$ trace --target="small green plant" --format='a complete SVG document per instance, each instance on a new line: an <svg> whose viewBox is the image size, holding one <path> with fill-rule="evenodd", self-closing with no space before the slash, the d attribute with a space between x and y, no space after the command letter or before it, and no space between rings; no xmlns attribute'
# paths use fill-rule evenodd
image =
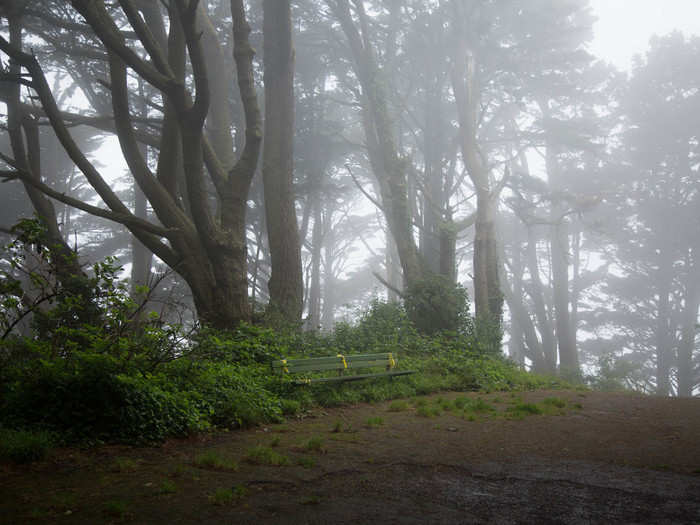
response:
<svg viewBox="0 0 700 525"><path fill-rule="evenodd" d="M220 506L224 506L230 504L234 499L234 493L232 489L222 488L217 488L213 494L209 495L209 500L212 504Z"/></svg>
<svg viewBox="0 0 700 525"><path fill-rule="evenodd" d="M334 424L333 428L332 428L331 432L335 433L339 433L343 431L343 422L339 420L337 420Z"/></svg>
<svg viewBox="0 0 700 525"><path fill-rule="evenodd" d="M44 459L52 448L54 441L53 435L49 432L39 431L0 429L0 458L7 459L19 463L27 463Z"/></svg>
<svg viewBox="0 0 700 525"><path fill-rule="evenodd" d="M196 456L194 461L195 465L202 468L206 468L218 470L235 471L238 469L238 464L235 460L223 456L219 453L213 450L208 450Z"/></svg>
<svg viewBox="0 0 700 525"><path fill-rule="evenodd" d="M186 466L182 464L178 464L170 470L170 476L175 477L180 477L184 475L186 471Z"/></svg>
<svg viewBox="0 0 700 525"><path fill-rule="evenodd" d="M123 518L126 516L128 507L126 503L122 501L118 500L111 500L104 503L104 510L105 514L111 517L118 518Z"/></svg>
<svg viewBox="0 0 700 525"><path fill-rule="evenodd" d="M526 416L537 415L544 413L538 405L531 403L520 402L510 407L506 411L506 416L515 419L522 419Z"/></svg>
<svg viewBox="0 0 700 525"><path fill-rule="evenodd" d="M280 406L283 416L293 416L301 412L301 402L296 400L284 398L280 400Z"/></svg>
<svg viewBox="0 0 700 525"><path fill-rule="evenodd" d="M114 472L118 472L122 473L127 472L132 472L138 469L138 462L130 458L118 457L114 459L112 465L112 469Z"/></svg>
<svg viewBox="0 0 700 525"><path fill-rule="evenodd" d="M299 457L298 457L296 461L298 465L299 465L306 469L309 469L314 467L316 463L315 459L310 457L303 456Z"/></svg>
<svg viewBox="0 0 700 525"><path fill-rule="evenodd" d="M542 402L543 405L550 406L561 409L565 408L567 406L567 402L564 400L560 398L554 397L547 397L549 398L545 398Z"/></svg>
<svg viewBox="0 0 700 525"><path fill-rule="evenodd" d="M270 444L271 447L275 447L279 446L281 440L279 436L275 436L271 441Z"/></svg>
<svg viewBox="0 0 700 525"><path fill-rule="evenodd" d="M299 502L300 504L305 505L317 505L321 503L321 499L320 496L316 495L312 495L302 498Z"/></svg>
<svg viewBox="0 0 700 525"><path fill-rule="evenodd" d="M414 401L414 407L419 408L423 407L427 405L427 399L423 398L416 398Z"/></svg>
<svg viewBox="0 0 700 525"><path fill-rule="evenodd" d="M454 409L455 407L454 403L451 401L440 397L438 398L437 398L435 402L443 411L448 412Z"/></svg>
<svg viewBox="0 0 700 525"><path fill-rule="evenodd" d="M288 465L290 462L288 457L280 454L269 447L261 446L257 446L248 450L246 457L246 461L253 464L279 466Z"/></svg>
<svg viewBox="0 0 700 525"><path fill-rule="evenodd" d="M439 416L442 412L439 406L421 405L416 410L416 415L420 417L433 418Z"/></svg>
<svg viewBox="0 0 700 525"><path fill-rule="evenodd" d="M366 425L369 427L377 427L383 425L384 421L383 418L379 417L371 417L366 420Z"/></svg>
<svg viewBox="0 0 700 525"><path fill-rule="evenodd" d="M159 492L162 494L172 494L177 492L177 488L174 482L168 479L161 480L159 487Z"/></svg>
<svg viewBox="0 0 700 525"><path fill-rule="evenodd" d="M318 452L325 452L324 444L324 440L320 436L316 436L311 438L305 443L304 448L309 451Z"/></svg>
<svg viewBox="0 0 700 525"><path fill-rule="evenodd" d="M404 400L394 400L389 406L388 410L391 412L400 412L408 410L409 406L407 402Z"/></svg>
<svg viewBox="0 0 700 525"><path fill-rule="evenodd" d="M463 410L470 402L469 398L468 398L464 396L461 396L456 398L453 402L455 408L459 410Z"/></svg>
<svg viewBox="0 0 700 525"><path fill-rule="evenodd" d="M249 491L249 490L245 485L241 484L238 484L233 487L233 494L234 498L238 499L242 499L248 495Z"/></svg>

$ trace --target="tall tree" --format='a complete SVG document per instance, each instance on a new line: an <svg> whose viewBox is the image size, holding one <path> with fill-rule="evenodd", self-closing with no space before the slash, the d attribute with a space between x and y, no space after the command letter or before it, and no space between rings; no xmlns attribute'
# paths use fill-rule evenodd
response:
<svg viewBox="0 0 700 525"><path fill-rule="evenodd" d="M270 297L270 307L287 321L298 322L301 318L303 302L303 287L300 246L293 185L294 85L294 53L292 42L291 8L289 0L263 0L264 21L263 25L264 43L265 121L265 133L262 171L265 191L266 220L271 260L271 274L268 286Z"/></svg>
<svg viewBox="0 0 700 525"><path fill-rule="evenodd" d="M206 66L206 39L201 38L205 21L196 1L177 0L169 3L166 10L158 6L157 13L140 11L132 0L119 1L120 11L102 1L73 0L70 4L85 22L66 21L64 26L81 32L93 48L102 51L101 60L106 60L112 115L98 115L99 123L115 132L132 175L150 203L158 223L136 217L111 188L101 173L74 141L69 130L70 115L60 109L38 58L24 52L13 42L0 37L0 50L28 75L14 79L29 85L65 150L108 208L102 208L52 190L49 186L33 179L28 171L15 163L14 175L55 199L87 212L125 225L152 252L181 275L189 285L200 320L226 329L250 315L246 270L245 216L248 190L256 168L262 133L253 73L253 51L248 38L250 32L242 0L231 0L234 51L239 91L246 118L245 141L232 168L227 171L203 131L211 103L211 75ZM162 102L157 107L163 118L156 135L139 133L135 130L128 85L130 71L156 89ZM153 173L138 147L139 140L158 149L157 169ZM210 187L214 190L216 205L214 209L210 200ZM167 48L162 44L166 26L167 30ZM121 28L129 28L129 35Z"/></svg>

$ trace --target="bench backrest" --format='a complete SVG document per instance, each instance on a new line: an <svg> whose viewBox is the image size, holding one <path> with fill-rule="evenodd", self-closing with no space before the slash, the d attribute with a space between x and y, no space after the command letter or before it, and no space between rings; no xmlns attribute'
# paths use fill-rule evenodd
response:
<svg viewBox="0 0 700 525"><path fill-rule="evenodd" d="M353 368L360 368L385 367L389 369L394 368L398 361L392 353L380 353L376 354L363 354L347 355L339 354L336 356L296 359L285 359L273 361L272 364L273 371L282 374L291 373L299 373L332 370L343 370Z"/></svg>

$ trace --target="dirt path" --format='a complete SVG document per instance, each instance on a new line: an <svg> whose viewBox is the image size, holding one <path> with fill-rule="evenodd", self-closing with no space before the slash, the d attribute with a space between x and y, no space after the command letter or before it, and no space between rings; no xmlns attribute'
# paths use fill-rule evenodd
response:
<svg viewBox="0 0 700 525"><path fill-rule="evenodd" d="M426 397L426 401L367 405L316 412L301 420L242 432L222 433L185 441L172 441L159 448L104 447L88 452L63 450L50 461L28 467L0 466L0 523L428 523L700 523L700 399L669 399L587 392L533 392L515 395L499 393L486 395L453 393ZM469 412L455 409L451 400L466 396L480 410ZM551 408L549 415L524 415L534 406ZM254 463L288 461L280 466Z"/></svg>

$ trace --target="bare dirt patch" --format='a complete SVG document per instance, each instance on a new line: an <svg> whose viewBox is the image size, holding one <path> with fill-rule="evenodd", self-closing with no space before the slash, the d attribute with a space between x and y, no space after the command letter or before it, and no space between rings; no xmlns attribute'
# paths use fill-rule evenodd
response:
<svg viewBox="0 0 700 525"><path fill-rule="evenodd" d="M446 523L700 523L700 400L655 398L631 395L588 392L537 392L526 393L442 394L396 404L384 403L315 411L301 420L254 429L170 441L158 448L103 447L89 451L61 450L48 461L29 466L1 465L0 470L0 523ZM454 399L466 397L473 412L454 407ZM540 415L534 407L551 408Z"/></svg>

